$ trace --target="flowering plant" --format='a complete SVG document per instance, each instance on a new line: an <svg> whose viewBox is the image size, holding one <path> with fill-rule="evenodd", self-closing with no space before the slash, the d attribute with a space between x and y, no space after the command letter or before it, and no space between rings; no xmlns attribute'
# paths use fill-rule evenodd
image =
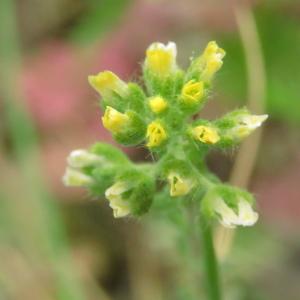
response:
<svg viewBox="0 0 300 300"><path fill-rule="evenodd" d="M108 144L97 143L87 150L73 150L67 159L68 166L63 179L65 185L86 187L92 195L105 195L113 212L114 217L139 216L151 211L152 202L162 202L170 199L181 202L192 200L196 205L196 214L201 221L204 233L203 243L207 245L208 260L210 260L210 269L215 269L214 256L208 254L212 251L208 220L218 220L223 226L231 228L239 225L250 226L257 222L258 215L253 209L255 202L251 194L243 190L223 183L206 168L205 157L211 148L224 149L235 146L263 123L268 115L253 115L245 108L235 110L216 120L211 121L199 118L198 114L208 101L213 78L222 65L225 52L212 40L201 55L191 60L191 64L185 72L176 63L176 46L172 41L165 45L161 43L154 43L146 50L146 58L143 64L143 76L145 89L135 83L126 83L110 71L101 72L88 78L90 84L102 97L101 106L104 112L102 119L104 127L111 132L115 140L125 146L145 145L152 154L153 162L134 164L118 149ZM164 186L156 184L163 181Z"/></svg>

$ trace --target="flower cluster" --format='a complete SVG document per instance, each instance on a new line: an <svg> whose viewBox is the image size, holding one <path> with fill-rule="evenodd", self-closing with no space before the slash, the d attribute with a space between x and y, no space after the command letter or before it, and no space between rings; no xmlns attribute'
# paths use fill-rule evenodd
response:
<svg viewBox="0 0 300 300"><path fill-rule="evenodd" d="M188 69L184 71L177 64L176 58L177 52L175 43L170 42L166 45L154 42L147 50L143 68L144 89L135 83L127 83L108 70L88 77L89 84L101 95L101 106L103 110L102 122L104 127L111 132L116 141L125 146L143 145L151 152L155 163L133 164L121 151L111 146L99 143L87 150L74 150L68 158L68 166L64 178L64 184L71 186L83 186L96 195L105 195L116 218L131 215L140 216L150 209L153 200L166 189L157 186L158 181L166 183L166 187L169 191L169 197L183 201L187 198L192 198L199 202L201 214L218 219L224 226L231 227L238 225L250 226L257 222L258 214L253 211L254 199L246 192L223 184L210 173L205 165L205 156L211 148L225 149L236 145L262 124L268 115L252 115L244 108L233 111L218 119L211 121L199 118L198 114L208 100L213 78L222 65L225 52L213 40L207 46L202 54L192 60Z"/></svg>

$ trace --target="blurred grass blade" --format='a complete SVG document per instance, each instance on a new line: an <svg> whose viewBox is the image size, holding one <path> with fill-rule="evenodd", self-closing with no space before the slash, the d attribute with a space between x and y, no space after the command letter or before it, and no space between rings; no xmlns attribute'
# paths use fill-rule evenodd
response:
<svg viewBox="0 0 300 300"><path fill-rule="evenodd" d="M4 118L6 122L14 159L19 171L10 178L5 172L4 165L1 169L1 189L5 189L5 197L1 212L10 218L2 219L5 224L1 233L0 246L18 251L28 259L36 264L30 271L48 266L53 274L56 290L56 299L65 300L73 299L80 300L84 299L83 292L73 269L67 245L65 231L59 211L55 201L48 192L39 169L38 158L37 136L32 122L26 109L19 86L19 79L21 67L21 55L17 31L14 0L0 0L0 7L0 76L1 98L4 103ZM6 228L5 233L12 238L13 244L4 245L5 241L3 232ZM18 286L14 283L16 290ZM10 182L13 177L14 181Z"/></svg>

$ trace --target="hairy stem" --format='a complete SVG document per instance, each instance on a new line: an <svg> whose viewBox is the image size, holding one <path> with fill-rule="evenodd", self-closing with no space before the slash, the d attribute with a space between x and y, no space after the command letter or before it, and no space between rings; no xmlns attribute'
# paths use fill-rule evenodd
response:
<svg viewBox="0 0 300 300"><path fill-rule="evenodd" d="M203 215L200 218L200 227L202 239L202 255L204 271L205 276L204 276L206 288L207 298L209 300L221 300L221 295L220 282L217 262L214 248L213 243L211 225L206 221Z"/></svg>

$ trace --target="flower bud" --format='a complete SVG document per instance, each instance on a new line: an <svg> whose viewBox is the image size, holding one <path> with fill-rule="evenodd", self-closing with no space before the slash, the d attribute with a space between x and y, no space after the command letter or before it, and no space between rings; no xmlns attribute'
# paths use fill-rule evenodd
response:
<svg viewBox="0 0 300 300"><path fill-rule="evenodd" d="M261 126L264 121L268 118L268 115L264 114L265 115L252 115L248 114L250 115L245 115L240 117L237 121L237 125L233 128L231 134L237 138L242 139L246 137L256 129Z"/></svg>
<svg viewBox="0 0 300 300"><path fill-rule="evenodd" d="M251 205L247 201L242 198L238 200L238 208L236 212L226 204L222 198L217 198L214 200L213 207L214 211L219 215L220 222L224 227L233 228L239 225L242 226L252 226L257 222L258 218L258 214L252 209Z"/></svg>
<svg viewBox="0 0 300 300"><path fill-rule="evenodd" d="M104 161L103 157L100 156L89 152L89 151L81 149L76 149L78 150L73 150L69 155L67 159L68 165L74 168L81 168L89 166L98 165L100 165Z"/></svg>
<svg viewBox="0 0 300 300"><path fill-rule="evenodd" d="M203 143L208 144L213 144L217 143L220 139L220 137L216 129L212 127L203 125L199 125L199 126L193 128L192 131L192 136L197 140Z"/></svg>
<svg viewBox="0 0 300 300"><path fill-rule="evenodd" d="M114 216L117 218L126 216L130 214L135 216L139 216L147 212L150 208L155 190L155 178L144 173L151 170L144 170L128 169L123 172L121 176L118 177L118 181L112 186L106 190L105 194L106 198L110 201L110 207L113 208Z"/></svg>
<svg viewBox="0 0 300 300"><path fill-rule="evenodd" d="M106 190L105 195L109 202L110 207L113 209L113 214L115 218L119 218L124 217L130 214L130 205L128 200L124 199L123 195L122 194L129 190L131 187L129 184L124 181L118 181L112 186Z"/></svg>
<svg viewBox="0 0 300 300"><path fill-rule="evenodd" d="M94 182L93 178L83 173L82 171L67 167L66 171L63 177L63 183L67 186L82 187L86 187L93 184Z"/></svg>
<svg viewBox="0 0 300 300"><path fill-rule="evenodd" d="M118 94L119 96L124 97L127 95L127 91L128 89L127 84L111 71L103 71L105 72L101 72L96 75L92 75L88 76L88 80L91 86L99 93L105 98L108 98L114 95L114 93Z"/></svg>
<svg viewBox="0 0 300 300"><path fill-rule="evenodd" d="M193 79L184 84L184 85L181 92L181 98L184 103L190 105L197 104L203 99L204 95L204 85L203 81L198 82Z"/></svg>
<svg viewBox="0 0 300 300"><path fill-rule="evenodd" d="M202 212L207 216L213 217L217 217L222 225L229 228L233 228L237 226L252 226L257 222L258 218L258 214L253 210L252 206L254 201L252 196L248 193L242 190L232 187L224 185L220 185L209 191L202 201Z"/></svg>
<svg viewBox="0 0 300 300"><path fill-rule="evenodd" d="M167 102L163 97L159 96L156 96L149 99L149 106L153 113L158 114L164 111L168 107L168 103Z"/></svg>
<svg viewBox="0 0 300 300"><path fill-rule="evenodd" d="M256 129L261 126L264 121L268 118L268 115L252 115L245 109L240 109L229 113L220 119L215 121L215 124L219 129L221 133L222 141L221 141L224 146L230 145L235 142L238 142L246 137L252 133Z"/></svg>
<svg viewBox="0 0 300 300"><path fill-rule="evenodd" d="M113 133L117 133L123 130L130 122L129 118L126 114L118 112L118 111L113 108L107 105L104 116L102 118L103 126L107 129Z"/></svg>
<svg viewBox="0 0 300 300"><path fill-rule="evenodd" d="M146 136L148 139L148 141L147 146L150 148L159 146L167 139L167 135L165 130L161 123L158 121L153 121L148 125L147 130Z"/></svg>
<svg viewBox="0 0 300 300"><path fill-rule="evenodd" d="M225 55L225 51L219 47L215 41L208 42L208 44L202 55L197 58L192 62L187 74L187 78L195 79L203 81L209 84L215 74L221 67L223 63L222 59Z"/></svg>
<svg viewBox="0 0 300 300"><path fill-rule="evenodd" d="M168 175L168 179L170 186L170 195L174 197L177 196L183 196L189 193L189 192L193 187L194 184L192 180L188 178L184 177L182 177L179 173L173 172L172 172Z"/></svg>
<svg viewBox="0 0 300 300"><path fill-rule="evenodd" d="M223 62L222 60L225 55L225 51L222 48L218 47L217 43L214 41L210 41L212 42L209 42L203 54L203 61L202 59L203 65L203 71L201 77L205 82L209 82L217 71L222 67Z"/></svg>
<svg viewBox="0 0 300 300"><path fill-rule="evenodd" d="M170 42L166 45L157 42L150 45L146 52L145 66L150 72L159 76L165 76L170 74L175 71L177 67L176 64L176 54L177 56L176 43Z"/></svg>

